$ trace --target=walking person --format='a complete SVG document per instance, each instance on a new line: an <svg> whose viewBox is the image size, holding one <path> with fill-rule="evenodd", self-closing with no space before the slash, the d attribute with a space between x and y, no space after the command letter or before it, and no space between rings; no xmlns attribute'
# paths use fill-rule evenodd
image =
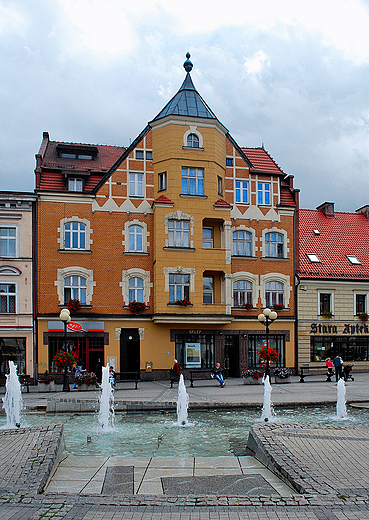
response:
<svg viewBox="0 0 369 520"><path fill-rule="evenodd" d="M218 380L220 387L224 387L225 385L224 379L222 374L223 370L221 367L220 363L218 361L212 371L212 376Z"/></svg>
<svg viewBox="0 0 369 520"><path fill-rule="evenodd" d="M327 381L331 381L331 377L333 376L333 362L332 362L330 357L329 356L326 360L327 372Z"/></svg>
<svg viewBox="0 0 369 520"><path fill-rule="evenodd" d="M177 360L178 359L174 359L173 372L174 377L175 375L175 379L178 383L180 376L180 366Z"/></svg>
<svg viewBox="0 0 369 520"><path fill-rule="evenodd" d="M338 382L340 378L342 378L343 361L341 357L338 354L333 360L333 364L335 368L336 382Z"/></svg>

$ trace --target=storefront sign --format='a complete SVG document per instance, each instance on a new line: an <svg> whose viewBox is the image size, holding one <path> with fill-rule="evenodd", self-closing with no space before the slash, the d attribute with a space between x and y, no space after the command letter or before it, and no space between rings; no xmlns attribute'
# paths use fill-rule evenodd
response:
<svg viewBox="0 0 369 520"><path fill-rule="evenodd" d="M366 324L344 324L342 330L338 330L338 325L329 325L318 323L312 323L311 326L310 334L337 334L339 333L351 335L364 334L369 334L369 326Z"/></svg>
<svg viewBox="0 0 369 520"><path fill-rule="evenodd" d="M70 322L67 324L67 328L74 331L81 331L83 328L81 324L76 322Z"/></svg>

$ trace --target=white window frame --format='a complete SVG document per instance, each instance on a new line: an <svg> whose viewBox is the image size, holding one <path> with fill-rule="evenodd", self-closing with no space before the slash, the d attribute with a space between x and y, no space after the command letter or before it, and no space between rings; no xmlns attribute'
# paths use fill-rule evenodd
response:
<svg viewBox="0 0 369 520"><path fill-rule="evenodd" d="M166 171L164 172L160 172L158 175L158 191L165 191L167 188L167 173Z"/></svg>
<svg viewBox="0 0 369 520"><path fill-rule="evenodd" d="M168 294L168 302L169 300L169 274L186 274L190 275L190 294L194 292L195 292L195 274L196 270L192 268L183 268L182 266L179 266L175 267L165 267L163 271L164 271L165 286L164 289Z"/></svg>
<svg viewBox="0 0 369 520"><path fill-rule="evenodd" d="M143 303L144 287L144 281L142 277L138 276L134 277L130 277L128 281L129 303L130 303L134 301ZM142 282L142 286L138 284L135 282L139 280ZM130 295L131 292L133 292L133 299ZM134 285L132 285L133 280L134 281ZM138 293L142 293L142 297L140 294Z"/></svg>
<svg viewBox="0 0 369 520"><path fill-rule="evenodd" d="M182 191L181 195L198 196L204 196L205 190L205 173L204 168L190 167L186 166L182 166L182 175L181 179ZM191 180L195 180L195 193L192 193ZM191 170L195 172L195 176L191 176L190 173ZM184 180L186 180L186 185L184 191ZM185 174L187 170L187 174L183 175Z"/></svg>
<svg viewBox="0 0 369 520"><path fill-rule="evenodd" d="M93 279L93 270L89 270L85 268L78 266L71 266L61 269L57 269L57 279L54 283L57 288L58 297L60 305L63 305L67 302L64 302L64 279L70 276L79 276L86 279L86 305L91 305L92 298L93 294L93 289L96 283Z"/></svg>
<svg viewBox="0 0 369 520"><path fill-rule="evenodd" d="M275 305L281 305L285 306L284 301L284 283L278 280L271 280L267 282L265 282L265 305L270 308L271 308ZM270 288L266 287L270 284L278 284L278 288ZM277 295L277 299L278 301L273 302L273 294ZM269 297L269 302L267 297L267 293L268 293L272 296ZM282 300L281 302L279 296L281 296Z"/></svg>
<svg viewBox="0 0 369 520"><path fill-rule="evenodd" d="M129 240L129 252L143 252L143 235L144 231L142 226L140 225L134 224L130 224L128 228ZM131 240L133 236L133 247L131 247ZM141 242L141 246L140 246L136 243L139 241Z"/></svg>
<svg viewBox="0 0 369 520"><path fill-rule="evenodd" d="M290 283L290 277L279 273L274 273L269 273L264 275L260 275L260 285L259 289L260 293L260 298L262 303L262 307L265 308L266 304L265 291L266 283L275 281L283 284L284 294L284 308L288 308L289 304L290 296L291 292L293 289Z"/></svg>
<svg viewBox="0 0 369 520"><path fill-rule="evenodd" d="M165 247L169 247L169 228L168 224L169 220L186 220L190 221L190 248L193 248L193 239L192 239L194 232L194 217L179 210L174 212L164 215L164 222L165 234L167 238L165 240Z"/></svg>
<svg viewBox="0 0 369 520"><path fill-rule="evenodd" d="M68 191L77 192L83 192L84 186L84 182L82 178L76 177L68 177Z"/></svg>
<svg viewBox="0 0 369 520"><path fill-rule="evenodd" d="M318 290L317 307L317 312L318 316L321 316L320 305L321 294L329 294L330 296L330 311L334 316L334 297L335 291L330 289L325 289L327 290L322 289L320 290Z"/></svg>
<svg viewBox="0 0 369 520"><path fill-rule="evenodd" d="M129 172L129 197L145 198L144 197L144 191L145 193L144 184L144 173L140 172Z"/></svg>
<svg viewBox="0 0 369 520"><path fill-rule="evenodd" d="M257 189L258 195L258 205L269 206L273 205L272 204L272 182L270 181L258 181ZM269 202L266 201L266 196L269 195ZM269 192L267 189L266 191L266 186L269 186Z"/></svg>
<svg viewBox="0 0 369 520"><path fill-rule="evenodd" d="M252 306L253 304L253 287L252 282L249 281L244 279L240 279L238 280L234 280L232 283L232 292L233 300L232 298L233 307L242 307L249 302ZM245 289L239 288L239 287L235 289L235 284L239 284L241 283L245 283L246 287ZM245 300L244 303L240 303L240 295L244 293L246 295L247 295ZM237 306L235 303L235 292L237 295ZM247 284L249 284L250 288L247 287ZM249 293L250 294L250 298L248 298Z"/></svg>
<svg viewBox="0 0 369 520"><path fill-rule="evenodd" d="M322 263L317 255L318 254L313 253L306 253L306 255L311 263Z"/></svg>
<svg viewBox="0 0 369 520"><path fill-rule="evenodd" d="M232 256L239 257L249 257L253 256L253 237L250 231L245 229L234 229L236 230L232 230ZM240 254L239 248L239 244L243 244L245 248L245 253L247 249L247 244L250 244L250 254ZM238 238L234 238L235 232L237 235L241 233L245 233L246 237L245 239ZM235 243L237 246L237 253L239 254L235 254L234 249ZM250 239L247 239L247 235L249 235Z"/></svg>
<svg viewBox="0 0 369 520"><path fill-rule="evenodd" d="M273 227L274 228L263 229L262 232L262 238L261 236L262 244L262 256L269 259L269 258L273 258L277 260L281 260L283 258L288 258L289 249L288 246L289 241L286 230L280 229ZM283 241L283 257L267 257L266 254L266 242L265 238L267 233L277 233L283 235L284 240Z"/></svg>
<svg viewBox="0 0 369 520"><path fill-rule="evenodd" d="M60 227L57 229L59 236L57 240L60 249L64 251L78 252L83 251L87 251L91 250L91 246L93 243L91 236L93 232L90 226L90 221L86 219L81 218L77 216L70 217L64 218L60 220ZM65 225L71 222L77 222L81 224L85 225L85 248L71 248L65 249Z"/></svg>
<svg viewBox="0 0 369 520"><path fill-rule="evenodd" d="M253 307L257 307L258 303L258 298L259 280L258 275L249 272L239 271L231 275L231 283L232 281L231 290L231 305L233 308L233 301L234 303L233 294L233 283L239 281L246 281L252 284L252 301Z"/></svg>
<svg viewBox="0 0 369 520"><path fill-rule="evenodd" d="M282 233L274 232L265 233L264 239L265 241L265 257L270 258L283 258L285 257L284 252L284 236ZM276 240L267 240L268 235L276 235ZM279 246L283 247L282 248L282 253L283 254L279 255ZM275 253L276 254L271 254L271 253Z"/></svg>
<svg viewBox="0 0 369 520"><path fill-rule="evenodd" d="M0 286L3 285L9 286L11 285L15 287L15 291L13 294L12 292L0 293L4 296L5 294L7 297L7 308L9 308L9 297L15 296L14 297L14 312L10 312L8 311L2 312L1 309L1 303L0 306L0 314L7 315L11 315L18 314L18 283L13 281L3 280L1 281L0 282Z"/></svg>
<svg viewBox="0 0 369 520"><path fill-rule="evenodd" d="M364 290L362 291L359 290L354 292L354 315L356 316L358 315L357 310L357 296L364 296L365 302L365 308L363 312L369 313L368 312L368 306L369 296L368 292Z"/></svg>
<svg viewBox="0 0 369 520"><path fill-rule="evenodd" d="M180 219L182 220L174 219L168 219L168 247L177 248L190 248L190 221L187 219ZM188 228L184 227L188 225Z"/></svg>
<svg viewBox="0 0 369 520"><path fill-rule="evenodd" d="M70 299L78 299L82 305L86 305L87 287L87 280L85 277L78 275L72 275L64 278L64 305L66 305ZM69 298L65 296L67 288L70 292ZM77 283L75 284L72 283L73 278L77 278ZM66 286L66 281L70 279L70 283ZM80 283L83 279L84 283Z"/></svg>
<svg viewBox="0 0 369 520"><path fill-rule="evenodd" d="M198 150L199 148L202 149L203 147L203 137L201 133L197 130L197 126L190 126L190 129L185 132L183 136L183 146L186 148L190 148ZM191 133L197 136L199 140L199 147L195 148L191 147L188 146L187 141L188 137Z"/></svg>
<svg viewBox="0 0 369 520"><path fill-rule="evenodd" d="M153 284L150 281L150 271L146 271L142 269L138 268L133 268L122 271L122 282L119 284L122 289L122 294L124 305L129 305L129 280L133 278L141 278L143 281L143 303L148 306L150 298L150 292Z"/></svg>
<svg viewBox="0 0 369 520"><path fill-rule="evenodd" d="M236 179L235 182L235 203L238 204L249 204L249 182L246 180L242 180ZM244 197L244 196L246 190L246 201ZM245 184L246 188L244 186ZM239 193L239 198L238 196Z"/></svg>
<svg viewBox="0 0 369 520"><path fill-rule="evenodd" d="M203 304L208 305L214 304L214 295L215 279L214 275L205 275L205 277L203 273L202 282L204 283L204 278L212 279L212 288L205 291L204 289L204 285L203 286ZM212 295L211 296L211 302L204 302L204 293Z"/></svg>
<svg viewBox="0 0 369 520"><path fill-rule="evenodd" d="M214 248L214 227L212 226L203 226L202 231L203 229L202 247L207 249L211 248L210 249ZM204 237L204 230L210 230L211 232L211 237ZM210 244L208 245L203 245L205 244Z"/></svg>
<svg viewBox="0 0 369 520"><path fill-rule="evenodd" d="M125 223L125 227L122 231L123 239L122 243L124 247L124 253L139 254L143 253L147 254L148 248L150 245L148 238L150 234L147 229L147 223L139 221L138 219L133 219ZM129 228L134 225L142 228L142 251L133 251L129 249Z"/></svg>
<svg viewBox="0 0 369 520"><path fill-rule="evenodd" d="M12 243L14 240L15 250L15 255L4 255L6 256L0 255L3 258L18 258L19 256L19 229L17 225L2 225L1 224L0 229L6 229L8 230L13 229L15 230L15 234L14 238L12 237L6 236L2 236L1 235L0 240L5 240L7 244L7 249L9 249L9 239Z"/></svg>

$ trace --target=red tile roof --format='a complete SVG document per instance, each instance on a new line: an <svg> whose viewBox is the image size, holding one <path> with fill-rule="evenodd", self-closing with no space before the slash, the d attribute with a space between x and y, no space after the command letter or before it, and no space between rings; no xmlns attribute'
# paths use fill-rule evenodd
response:
<svg viewBox="0 0 369 520"><path fill-rule="evenodd" d="M320 279L369 279L369 221L363 213L351 213L335 212L334 218L327 218L322 211L299 209L299 248L298 273L301 278ZM313 254L317 255L321 263L311 263L306 254ZM354 255L362 265L352 265L346 255ZM313 233L316 229L320 234Z"/></svg>
<svg viewBox="0 0 369 520"><path fill-rule="evenodd" d="M88 192L92 191L101 179L114 164L122 155L126 149L123 147L104 145L93 145L78 143L67 143L50 141L48 133L46 131L43 136L44 138L39 151L36 170L36 190L47 191L67 191L66 176L72 176L76 177L79 176L85 178L85 186L84 191ZM91 153L93 160L59 157L57 149L63 152L69 151L87 155Z"/></svg>
<svg viewBox="0 0 369 520"><path fill-rule="evenodd" d="M216 201L213 206L215 208L232 209L232 205L222 199L220 199Z"/></svg>
<svg viewBox="0 0 369 520"><path fill-rule="evenodd" d="M253 168L251 168L251 171L256 172L272 174L279 174L286 175L265 149L261 148L241 148L242 150L253 165Z"/></svg>
<svg viewBox="0 0 369 520"><path fill-rule="evenodd" d="M164 195L161 195L153 201L153 204L157 203L166 204L174 204L171 200Z"/></svg>

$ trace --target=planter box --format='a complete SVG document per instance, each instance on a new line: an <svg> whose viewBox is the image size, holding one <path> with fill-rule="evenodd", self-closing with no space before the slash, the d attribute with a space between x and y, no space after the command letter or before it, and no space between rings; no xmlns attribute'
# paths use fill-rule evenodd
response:
<svg viewBox="0 0 369 520"><path fill-rule="evenodd" d="M282 378L277 376L273 376L275 377L275 383L278 384L284 384L291 383L291 379L290 376L286 378Z"/></svg>
<svg viewBox="0 0 369 520"><path fill-rule="evenodd" d="M91 385L83 384L81 385L77 385L78 392L79 391L85 391L94 390L96 389L95 385Z"/></svg>
<svg viewBox="0 0 369 520"><path fill-rule="evenodd" d="M243 384L246 385L259 385L263 384L263 379L261 376L259 379L255 379L251 377L246 377L248 378L243 378Z"/></svg>
<svg viewBox="0 0 369 520"><path fill-rule="evenodd" d="M53 381L48 384L42 383L43 382L38 382L37 387L39 392L55 392L56 390L55 385L56 387L55 382L53 382Z"/></svg>

